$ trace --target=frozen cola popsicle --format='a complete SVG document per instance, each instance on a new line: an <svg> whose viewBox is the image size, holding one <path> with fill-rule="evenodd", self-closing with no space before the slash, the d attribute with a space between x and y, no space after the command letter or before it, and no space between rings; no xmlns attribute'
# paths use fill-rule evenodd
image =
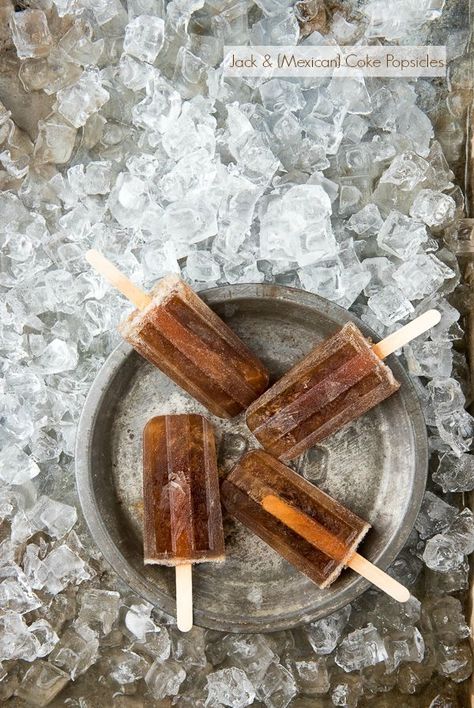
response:
<svg viewBox="0 0 474 708"><path fill-rule="evenodd" d="M440 317L438 312L430 310L378 344L372 345L353 323L348 323L340 330L317 346L249 407L246 415L247 425L264 448L280 459L287 461L292 459L362 415L398 390L399 385L388 366L383 363L382 359L437 323Z"/></svg>
<svg viewBox="0 0 474 708"><path fill-rule="evenodd" d="M191 564L207 561L223 561L225 554L215 442L212 426L204 417L195 414L157 416L149 420L144 429L143 440L144 551L145 564L160 564L176 567L177 603L178 626L185 631L192 623Z"/></svg>
<svg viewBox="0 0 474 708"><path fill-rule="evenodd" d="M137 309L118 326L123 337L145 358L160 369L213 413L219 417L230 418L240 413L267 388L269 375L266 369L239 338L199 297L185 282L175 275L166 276L156 284L149 295L141 291L129 281L108 261L96 251L89 251L86 255L89 262L133 302L137 305Z"/></svg>
<svg viewBox="0 0 474 708"><path fill-rule="evenodd" d="M263 450L246 453L222 484L221 495L226 509L237 519L247 526L292 564L322 588L328 587L338 576L345 565L350 567L396 599L403 602L409 599L409 591L399 583L358 554L355 549L372 526Z"/></svg>

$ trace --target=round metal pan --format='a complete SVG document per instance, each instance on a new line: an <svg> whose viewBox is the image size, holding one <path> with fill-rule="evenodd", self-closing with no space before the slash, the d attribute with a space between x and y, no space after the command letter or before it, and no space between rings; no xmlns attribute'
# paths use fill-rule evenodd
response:
<svg viewBox="0 0 474 708"><path fill-rule="evenodd" d="M175 614L173 569L142 564L142 432L147 419L158 414L194 411L204 413L215 426L223 475L234 457L246 446L258 446L246 428L242 417L227 422L213 417L166 377L123 343L109 356L91 388L80 420L76 451L76 479L82 509L92 535L104 557L131 588L166 613ZM305 471L319 486L373 525L359 551L382 568L386 568L399 553L411 531L422 500L427 474L427 437L422 411L410 380L395 355L387 360L401 386L399 392L317 448ZM327 615L357 598L369 584L347 569L329 589L321 590L279 556L270 547L238 523L225 516L226 548L227 558L224 564L201 563L193 570L195 623L210 628L236 632L267 631L293 627ZM275 380L314 346L349 320L355 321L364 333L375 338L374 333L345 310L313 294L280 286L261 284L218 287L199 294L230 325L269 368Z"/></svg>

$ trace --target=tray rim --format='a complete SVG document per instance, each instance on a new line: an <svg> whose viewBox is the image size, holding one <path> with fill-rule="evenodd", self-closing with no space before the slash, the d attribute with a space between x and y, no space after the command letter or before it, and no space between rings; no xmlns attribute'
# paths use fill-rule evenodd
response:
<svg viewBox="0 0 474 708"><path fill-rule="evenodd" d="M161 611L169 615L169 598L157 588L152 593L146 580L131 566L110 535L100 513L99 502L93 492L91 459L92 439L98 412L110 384L134 349L124 340L108 355L91 385L82 410L77 429L75 448L75 481L82 512L93 541L104 558L114 571L129 588L151 603ZM403 523L373 560L381 569L386 569L400 553L412 530L421 505L427 481L429 454L426 424L420 401L408 373L393 353L386 361L411 391L413 406L411 424L414 435L415 468L413 482L413 492ZM311 309L334 320L339 324L352 321L375 342L381 340L375 332L350 311L309 291L271 283L250 283L219 286L199 291L199 295L209 306L231 304L237 301L251 299L282 300ZM301 626L315 619L308 611L296 618L283 617L280 621L276 618L270 621L254 619L249 623L225 622L211 614L197 610L195 614L196 624L206 628L230 632L269 632L289 629ZM344 605L339 599L325 616L353 601L369 588L370 584L362 578L357 578L343 591ZM163 597L163 605L157 605L156 597Z"/></svg>

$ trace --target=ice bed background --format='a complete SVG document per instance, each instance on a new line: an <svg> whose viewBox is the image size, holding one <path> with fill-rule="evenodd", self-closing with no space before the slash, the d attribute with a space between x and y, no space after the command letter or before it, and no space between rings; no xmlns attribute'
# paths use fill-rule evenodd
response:
<svg viewBox="0 0 474 708"><path fill-rule="evenodd" d="M469 632L463 611L468 578L467 556L474 548L474 520L462 499L474 486L471 450L474 421L465 410L468 382L459 319L466 302L456 258L447 246L456 242L456 223L463 214L462 175L466 109L471 98L468 4L459 0L414 0L347 2L256 0L175 0L165 6L158 0L41 0L14 4L4 0L0 4L0 167L2 413L0 473L0 699L13 705L124 706L329 706L461 706L471 667ZM177 633L171 620L131 594L102 560L79 515L72 471L75 428L88 387L118 338L113 327L129 307L88 268L82 255L91 245L100 249L136 281L149 286L165 272L180 272L197 290L223 283L274 282L305 288L352 310L383 336L429 307L439 308L443 319L432 333L406 347L403 356L424 407L432 451L428 488L415 530L390 572L408 584L418 600L400 607L373 589L339 613L298 630L262 635L231 635L195 628L189 636ZM448 44L449 80L323 79L262 80L224 79L221 66L223 44L294 44L298 42L347 44L375 42Z"/></svg>

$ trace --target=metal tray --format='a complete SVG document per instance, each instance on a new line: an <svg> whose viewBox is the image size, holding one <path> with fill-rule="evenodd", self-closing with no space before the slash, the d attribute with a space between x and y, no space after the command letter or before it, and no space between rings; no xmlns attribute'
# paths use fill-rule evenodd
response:
<svg viewBox="0 0 474 708"><path fill-rule="evenodd" d="M227 422L213 417L124 342L109 356L90 390L79 425L76 454L76 479L83 512L93 538L112 567L133 590L167 613L174 614L174 570L157 566L144 566L142 558L141 437L146 420L156 414L195 411L205 413L215 426L220 446L220 459L228 462L239 440L231 436L236 433L245 437L250 448L258 446L246 428L242 417ZM361 419L336 434L316 451L325 474L320 486L374 526L361 547L361 553L385 569L400 552L413 526L425 488L427 469L427 448L426 429L420 405L409 378L395 356L387 360L401 385L400 391ZM293 627L327 615L357 598L369 585L351 571L345 571L329 590L321 590L248 530L230 518L225 518L227 560L222 564L205 563L194 568L195 624L232 632L267 631ZM261 284L220 287L200 293L204 300L217 311L268 366L275 379L309 351L312 346L351 319L368 335L375 334L343 309L315 295L282 286Z"/></svg>

